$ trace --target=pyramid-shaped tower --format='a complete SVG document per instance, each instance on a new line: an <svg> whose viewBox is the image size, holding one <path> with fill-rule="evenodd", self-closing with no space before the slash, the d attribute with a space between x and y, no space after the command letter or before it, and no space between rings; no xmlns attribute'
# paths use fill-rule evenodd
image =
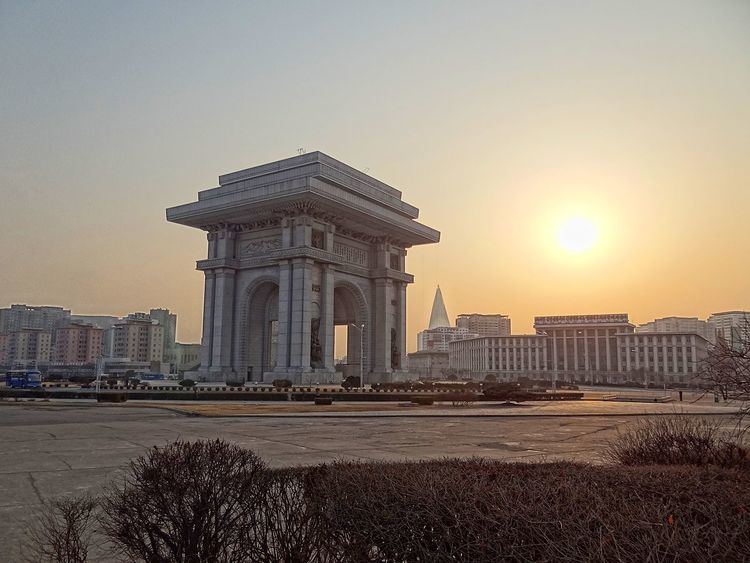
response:
<svg viewBox="0 0 750 563"><path fill-rule="evenodd" d="M429 329L432 329L442 327L450 327L451 325L440 289L438 285L433 303L429 325Z"/></svg>

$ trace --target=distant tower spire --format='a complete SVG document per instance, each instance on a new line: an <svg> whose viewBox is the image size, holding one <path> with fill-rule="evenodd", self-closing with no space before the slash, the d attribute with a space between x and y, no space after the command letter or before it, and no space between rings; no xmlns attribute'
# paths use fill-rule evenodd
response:
<svg viewBox="0 0 750 563"><path fill-rule="evenodd" d="M444 302L441 291L438 285L433 303L429 325L429 329L441 327L450 327L451 325Z"/></svg>

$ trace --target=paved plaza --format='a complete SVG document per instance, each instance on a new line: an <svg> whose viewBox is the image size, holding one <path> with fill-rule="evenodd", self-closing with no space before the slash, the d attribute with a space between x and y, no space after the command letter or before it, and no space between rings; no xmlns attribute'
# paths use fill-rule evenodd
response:
<svg viewBox="0 0 750 563"><path fill-rule="evenodd" d="M598 415L574 410L592 407L583 405L569 407L571 415L561 416L553 411L563 407L554 405L547 416L541 412L531 416L512 415L506 410L502 416L472 416L443 414L439 416L384 416L378 415L314 416L214 417L188 416L165 409L130 406L98 406L94 404L19 403L0 405L3 437L0 443L0 514L4 524L0 529L0 545L5 560L15 560L24 522L45 499L88 491L96 492L102 485L120 476L128 462L151 447L180 439L190 440L223 438L256 451L272 466L312 464L337 460L383 460L428 459L446 456L479 456L508 461L574 460L600 462L608 440L648 409L663 410L664 405L621 405L610 414ZM729 427L732 417L728 415L718 415ZM718 409L714 412L728 413L732 409Z"/></svg>

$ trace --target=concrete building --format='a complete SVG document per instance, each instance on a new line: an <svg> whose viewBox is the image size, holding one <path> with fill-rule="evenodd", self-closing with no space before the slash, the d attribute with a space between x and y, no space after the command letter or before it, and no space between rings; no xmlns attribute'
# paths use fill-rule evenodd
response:
<svg viewBox="0 0 750 563"><path fill-rule="evenodd" d="M129 358L113 357L111 358L103 358L97 363L96 374L101 374L121 378L130 372L136 377L139 375L147 373L160 373L167 374L169 371L169 365L160 361L134 361Z"/></svg>
<svg viewBox="0 0 750 563"><path fill-rule="evenodd" d="M458 340L477 337L478 335L470 332L465 328L449 326L423 330L417 334L417 351L444 352L448 352L449 348L449 343Z"/></svg>
<svg viewBox="0 0 750 563"><path fill-rule="evenodd" d="M94 364L102 354L104 330L95 326L78 322L59 328L55 330L53 361L62 364Z"/></svg>
<svg viewBox="0 0 750 563"><path fill-rule="evenodd" d="M144 318L135 313L133 316L129 316L122 322L114 326L114 357L121 358L128 358L134 362L163 362L163 327L148 317Z"/></svg>
<svg viewBox="0 0 750 563"><path fill-rule="evenodd" d="M648 333L642 332L618 335L618 367L620 382L629 381L645 384L697 384L696 377L702 360L706 357L710 343L703 337L694 333L670 333L661 331Z"/></svg>
<svg viewBox="0 0 750 563"><path fill-rule="evenodd" d="M51 359L52 349L52 332L38 329L22 329L8 333L6 337L5 354L5 362L7 366L16 367L38 366L49 363Z"/></svg>
<svg viewBox="0 0 750 563"><path fill-rule="evenodd" d="M102 341L102 354L106 357L112 357L114 354L114 326L123 319L115 316L105 315L71 315L71 322L80 322L92 325L103 330Z"/></svg>
<svg viewBox="0 0 750 563"><path fill-rule="evenodd" d="M548 369L563 378L569 373L572 377L579 376L583 372L597 373L601 376L618 371L617 334L634 333L634 326L629 322L627 314L599 314L593 315L546 316L535 317L534 326L537 334L548 336L547 347Z"/></svg>
<svg viewBox="0 0 750 563"><path fill-rule="evenodd" d="M167 359L175 354L176 337L177 315L170 313L169 309L151 309L148 316L153 320L157 321L164 329L163 334L163 342L162 344L164 356L164 361L170 361Z"/></svg>
<svg viewBox="0 0 750 563"><path fill-rule="evenodd" d="M513 335L500 337L480 337L452 342L449 346L449 359L450 367L462 373L477 374L479 379L490 373L496 375L499 380L510 381L523 377L543 377L549 373L548 350L547 345L548 337L543 335Z"/></svg>
<svg viewBox="0 0 750 563"><path fill-rule="evenodd" d="M446 351L420 351L408 353L408 369L411 375L416 375L420 380L431 379L444 379L449 368L449 353Z"/></svg>
<svg viewBox="0 0 750 563"><path fill-rule="evenodd" d="M8 335L5 333L0 333L0 366L6 365L7 349Z"/></svg>
<svg viewBox="0 0 750 563"><path fill-rule="evenodd" d="M248 379L262 382L284 377L297 384L307 380L334 381L334 326L348 326L347 356L351 365L360 363L360 330L364 331L363 359L366 382L392 381L408 375L403 368L406 358L406 287L414 278L405 271L405 256L410 246L438 242L440 233L418 222L418 209L403 201L400 191L322 153L314 152L219 176L219 187L199 192L197 201L167 209L167 220L206 231L209 255L196 265L205 275L201 366L197 378L204 380Z"/></svg>
<svg viewBox="0 0 750 563"><path fill-rule="evenodd" d="M456 327L466 328L469 332L484 337L511 336L511 321L508 316L499 314L487 314L472 313L468 314L461 314L456 318Z"/></svg>
<svg viewBox="0 0 750 563"><path fill-rule="evenodd" d="M194 370L198 368L200 363L200 354L201 344L187 344L177 342L172 349L172 351L168 356L168 361L170 365L170 371L173 373L182 373L189 370Z"/></svg>
<svg viewBox="0 0 750 563"><path fill-rule="evenodd" d="M696 317L679 317L673 316L671 317L658 318L653 321L639 325L634 331L638 333L656 332L663 333L688 333L697 334L709 341L714 341L713 332L707 321L700 320Z"/></svg>
<svg viewBox="0 0 750 563"><path fill-rule="evenodd" d="M14 304L7 308L0 309L0 333L8 333L28 329L51 331L70 322L70 311L61 307L49 306L28 306L24 304Z"/></svg>
<svg viewBox="0 0 750 563"><path fill-rule="evenodd" d="M121 321L120 317L108 315L72 315L70 317L70 323L81 323L94 326L95 327L104 330L111 328L116 324Z"/></svg>
<svg viewBox="0 0 750 563"><path fill-rule="evenodd" d="M694 331L670 332L664 330L636 333L626 314L607 314L542 317L535 317L536 335L523 335L504 337L483 337L451 342L449 346L450 367L479 379L489 374L497 375L498 380L509 381L524 377L561 381L622 384L632 382L640 384L659 385L667 384L694 385L701 361L707 356L710 344L708 340Z"/></svg>
<svg viewBox="0 0 750 563"><path fill-rule="evenodd" d="M586 369L580 363L578 369L555 372L549 353L553 337L542 334L493 338L484 337L452 342L449 346L449 356L450 368L480 380L487 374L495 374L500 381L513 381L523 377L544 379L550 381L567 381L581 383L599 383L624 384L629 382L646 385L695 385L700 363L707 355L709 343L705 338L693 333L656 333L626 333L616 334L610 348L616 352L615 369L601 370Z"/></svg>
<svg viewBox="0 0 750 563"><path fill-rule="evenodd" d="M750 342L750 312L746 311L726 311L724 312L714 313L710 315L707 322L715 338L720 338L732 347L738 347L745 343Z"/></svg>

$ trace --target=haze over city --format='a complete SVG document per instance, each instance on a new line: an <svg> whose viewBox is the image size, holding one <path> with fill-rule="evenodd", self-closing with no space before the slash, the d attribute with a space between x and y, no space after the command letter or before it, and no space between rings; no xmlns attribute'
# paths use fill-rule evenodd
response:
<svg viewBox="0 0 750 563"><path fill-rule="evenodd" d="M636 324L667 315L706 316L715 311L750 308L750 264L745 253L750 192L750 5L745 2L499 2L465 5L445 3L303 4L226 6L187 4L176 10L167 3L3 3L0 12L0 164L0 241L0 308L15 303L64 306L79 314L122 314L164 306L179 314L178 339L197 343L201 333L203 274L193 268L206 255L204 234L165 222L164 208L194 199L196 191L217 186L217 175L318 149L398 188L420 208L420 221L441 231L441 243L411 248L405 265L416 281L408 290L408 349L415 349L415 333L427 326L435 288L439 283L451 317L468 312L504 313L512 318L514 333L531 332L534 315L627 312Z"/></svg>

